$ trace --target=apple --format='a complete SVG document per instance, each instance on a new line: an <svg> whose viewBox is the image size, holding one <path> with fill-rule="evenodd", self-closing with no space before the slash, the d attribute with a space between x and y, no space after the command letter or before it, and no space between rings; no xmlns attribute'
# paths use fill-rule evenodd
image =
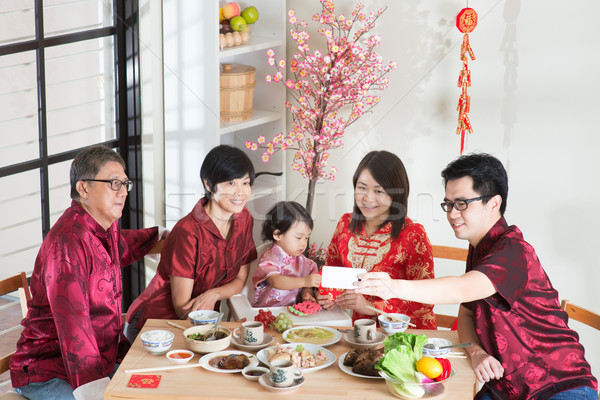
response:
<svg viewBox="0 0 600 400"><path fill-rule="evenodd" d="M223 16L227 19L231 20L234 16L239 16L241 10L239 4L236 2L230 2L223 5Z"/></svg>
<svg viewBox="0 0 600 400"><path fill-rule="evenodd" d="M245 19L248 24L250 24L254 23L258 20L259 16L258 10L253 6L249 6L242 11L240 15Z"/></svg>
<svg viewBox="0 0 600 400"><path fill-rule="evenodd" d="M239 16L234 17L230 19L230 24L231 28L235 31L243 31L246 26L247 22L246 21L243 17Z"/></svg>

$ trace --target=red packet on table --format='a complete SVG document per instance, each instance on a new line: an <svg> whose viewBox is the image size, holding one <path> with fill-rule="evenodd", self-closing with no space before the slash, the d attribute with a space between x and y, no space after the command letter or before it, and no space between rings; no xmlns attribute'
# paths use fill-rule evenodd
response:
<svg viewBox="0 0 600 400"><path fill-rule="evenodd" d="M159 384L161 379L161 375L135 375L134 373L131 377L126 387L139 388L157 388Z"/></svg>

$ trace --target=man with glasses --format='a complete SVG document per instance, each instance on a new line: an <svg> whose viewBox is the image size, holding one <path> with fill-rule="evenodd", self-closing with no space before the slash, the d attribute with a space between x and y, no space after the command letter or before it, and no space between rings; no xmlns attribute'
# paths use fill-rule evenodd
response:
<svg viewBox="0 0 600 400"><path fill-rule="evenodd" d="M120 229L118 222L132 183L125 173L125 163L118 153L104 146L92 146L81 151L72 163L70 171L71 205L56 222L44 240L37 256L30 284L32 299L28 304L28 313L22 324L24 328L17 344L17 349L10 362L12 384L18 392L30 399L102 399L105 387L129 344L122 334L121 297L122 293L121 268L140 259L150 252L159 239L158 228L131 230Z"/></svg>
<svg viewBox="0 0 600 400"><path fill-rule="evenodd" d="M458 330L460 341L474 343L468 350L476 377L485 384L476 399L598 399L597 380L593 377L577 334L567 326L568 316L561 308L558 296L531 245L525 241L521 232L516 226L509 226L504 217L507 202L508 182L506 171L499 160L487 154L471 154L459 158L447 166L442 173L445 184L445 198L441 205L457 238L468 240L470 245L465 275L418 281L392 280L383 273L369 273L359 276L356 292L387 298L394 297L431 304L446 304L459 303Z"/></svg>

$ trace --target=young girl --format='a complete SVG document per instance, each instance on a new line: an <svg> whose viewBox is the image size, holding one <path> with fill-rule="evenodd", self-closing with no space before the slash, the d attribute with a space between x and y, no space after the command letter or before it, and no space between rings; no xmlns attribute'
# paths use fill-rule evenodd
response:
<svg viewBox="0 0 600 400"><path fill-rule="evenodd" d="M266 250L260 260L259 265L253 277L253 283L256 289L253 307L262 307L285 306L297 303L299 296L302 301L316 301L313 295L313 287L319 287L321 280L316 263L303 255L307 245L313 226L313 221L309 213L299 204L295 202L279 202L267 213L262 232L263 238L274 242L272 247Z"/></svg>

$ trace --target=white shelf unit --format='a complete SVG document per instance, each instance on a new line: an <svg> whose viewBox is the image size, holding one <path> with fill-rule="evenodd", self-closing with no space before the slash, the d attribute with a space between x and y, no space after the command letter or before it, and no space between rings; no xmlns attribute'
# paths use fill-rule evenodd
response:
<svg viewBox="0 0 600 400"><path fill-rule="evenodd" d="M205 156L210 149L219 144L229 144L245 150L253 162L257 172L283 172L283 176L262 175L256 178L251 199L247 206L255 218L255 240L259 245L260 231L264 215L273 204L285 198L285 153L277 153L267 165L261 161L262 151L251 152L245 148L246 140L255 141L260 134L269 139L286 129L285 89L282 84L266 83L265 74L275 72L275 68L268 65L266 51L273 48L277 59L286 57L287 12L285 1L260 0L238 1L242 9L252 4L259 10L259 19L254 25L250 40L247 44L219 50L218 8L223 6L225 0L206 0L195 2L180 0L164 0L163 7L165 86L165 192L167 226L172 227L174 223L189 212L197 200L203 196L203 189L199 177L199 170ZM220 120L220 99L219 76L221 63L229 63L251 65L256 68L256 85L254 93L254 111L251 119L235 122L224 122Z"/></svg>

